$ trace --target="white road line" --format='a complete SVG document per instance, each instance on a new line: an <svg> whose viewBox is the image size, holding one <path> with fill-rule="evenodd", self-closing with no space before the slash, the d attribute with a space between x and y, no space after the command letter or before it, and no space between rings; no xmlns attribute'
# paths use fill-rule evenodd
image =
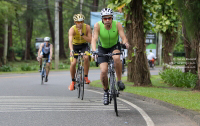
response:
<svg viewBox="0 0 200 126"><path fill-rule="evenodd" d="M144 110L139 107L136 105L124 99L120 98L117 98L120 100L128 104L137 110L142 116L146 122L147 126L154 126L155 124L154 123ZM100 94L104 94L103 93L96 91L85 89L85 90L96 93Z"/></svg>
<svg viewBox="0 0 200 126"><path fill-rule="evenodd" d="M85 98L84 100L81 100L76 97L68 97L42 96L0 96L0 112L20 112L47 111L106 111L108 110L113 111L113 106L105 106L102 104L102 100L98 97ZM122 104L122 101L119 105L119 110L128 111L130 111L130 109Z"/></svg>

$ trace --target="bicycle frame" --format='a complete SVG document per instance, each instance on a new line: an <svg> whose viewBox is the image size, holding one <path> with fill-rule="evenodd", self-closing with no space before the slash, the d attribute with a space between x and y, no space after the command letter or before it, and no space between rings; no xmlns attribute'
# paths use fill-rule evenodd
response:
<svg viewBox="0 0 200 126"><path fill-rule="evenodd" d="M43 80L46 75L46 67L47 59L49 58L41 58L43 59L42 68L41 73L40 71L41 79L41 84L43 84Z"/></svg>
<svg viewBox="0 0 200 126"><path fill-rule="evenodd" d="M109 100L110 104L113 98L114 100L114 107L116 114L117 117L118 115L117 104L117 100L116 96L117 98L119 94L118 87L116 84L115 71L114 66L114 62L112 56L115 55L120 55L123 53L110 53L106 54L99 54L97 55L103 56L107 56L109 60L108 61L108 72L109 78L108 76L109 80L109 84L110 88L109 93Z"/></svg>
<svg viewBox="0 0 200 126"><path fill-rule="evenodd" d="M75 86L76 90L77 88L78 94L78 98L80 98L80 93L81 95L81 100L83 100L84 92L84 86L85 82L84 77L84 60L83 56L86 55L92 55L89 53L82 53L80 52L73 55L78 55L78 59L77 60L78 66L75 76L77 84Z"/></svg>

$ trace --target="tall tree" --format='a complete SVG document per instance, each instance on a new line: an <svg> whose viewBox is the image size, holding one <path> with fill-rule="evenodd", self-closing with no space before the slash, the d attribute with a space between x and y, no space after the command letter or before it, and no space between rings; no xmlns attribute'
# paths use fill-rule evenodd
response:
<svg viewBox="0 0 200 126"><path fill-rule="evenodd" d="M63 3L61 0L59 3L59 56L62 60L62 58L66 58L65 50L64 45L63 29L63 8L62 7Z"/></svg>
<svg viewBox="0 0 200 126"><path fill-rule="evenodd" d="M166 64L170 64L172 61L173 63L173 55L174 47L177 41L178 35L178 29L180 26L180 21L178 15L178 13L172 0L154 0L152 3L152 7L153 23L155 26L154 31L159 32L162 34L163 38L163 62ZM165 69L167 67L164 65L163 69Z"/></svg>
<svg viewBox="0 0 200 126"><path fill-rule="evenodd" d="M93 0L93 4L92 11L95 12L98 10L98 6L99 0Z"/></svg>
<svg viewBox="0 0 200 126"><path fill-rule="evenodd" d="M180 1L178 0L174 0L180 13L182 14L181 17L183 22L186 29L187 34L189 39L190 39L192 43L190 44L195 45L196 49L196 61L198 73L198 80L195 87L196 90L200 90L200 70L199 72L200 66L200 48L199 50L200 44L199 45L200 39L200 12L199 14L200 6L200 1L198 0L184 0Z"/></svg>
<svg viewBox="0 0 200 126"><path fill-rule="evenodd" d="M52 40L53 44L54 46L55 44L55 38L54 29L52 21L49 7L49 3L48 0L45 0L46 8L46 12L48 20L49 27Z"/></svg>
<svg viewBox="0 0 200 126"><path fill-rule="evenodd" d="M128 67L128 81L133 82L135 86L143 86L152 85L150 78L150 74L147 63L145 42L144 23L143 3L143 0L127 0L125 1L117 1L119 2L117 6L119 7L120 6L126 4L125 8L123 11L125 12L126 20L126 25L125 23L126 29L126 34L129 41L130 47L128 50L128 62L129 60ZM115 7L116 1L112 0L112 4L108 5L113 8Z"/></svg>
<svg viewBox="0 0 200 126"><path fill-rule="evenodd" d="M10 20L8 27L8 52L9 50L8 55L8 60L10 61L14 61L15 60L15 56L13 48L13 44L12 33L12 23Z"/></svg>
<svg viewBox="0 0 200 126"><path fill-rule="evenodd" d="M33 5L32 1L34 0L27 0L27 6L26 17L27 15L26 24L26 41L25 56L25 60L30 60L31 58L31 41L32 37L33 25L33 14L32 16L33 10L32 5Z"/></svg>

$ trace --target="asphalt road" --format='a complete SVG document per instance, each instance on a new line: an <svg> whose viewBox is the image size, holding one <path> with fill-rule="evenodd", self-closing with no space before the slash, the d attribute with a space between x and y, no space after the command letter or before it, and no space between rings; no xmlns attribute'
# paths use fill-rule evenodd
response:
<svg viewBox="0 0 200 126"><path fill-rule="evenodd" d="M10 74L0 75L0 126L197 126L197 124L192 121L185 116L181 115L176 112L165 107L144 101L125 96L121 94L118 99L118 105L119 115L117 118L115 115L113 104L107 105L109 106L104 106L102 100L103 92L104 91L100 89L96 90L92 89L89 85L86 85L84 100L77 99L77 91L68 91L68 86L71 81L69 70L64 72L51 72L49 76L49 81L43 85L40 84L40 73L18 74ZM99 79L100 70L90 70L89 77L91 81ZM151 74L154 75L158 74L159 69L154 69L156 70L151 70Z"/></svg>

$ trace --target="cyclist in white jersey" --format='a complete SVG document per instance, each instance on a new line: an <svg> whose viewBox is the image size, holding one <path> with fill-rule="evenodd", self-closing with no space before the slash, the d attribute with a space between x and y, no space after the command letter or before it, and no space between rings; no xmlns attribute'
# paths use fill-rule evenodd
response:
<svg viewBox="0 0 200 126"><path fill-rule="evenodd" d="M42 58L48 58L47 61L46 66L47 70L46 68L46 73L45 82L49 81L48 80L48 75L50 70L50 66L52 58L53 50L53 45L48 42L50 42L50 38L49 37L45 37L44 39L44 43L40 44L40 47L38 51L38 56L37 58L39 62L40 68L39 72L40 70L41 72L42 62Z"/></svg>

